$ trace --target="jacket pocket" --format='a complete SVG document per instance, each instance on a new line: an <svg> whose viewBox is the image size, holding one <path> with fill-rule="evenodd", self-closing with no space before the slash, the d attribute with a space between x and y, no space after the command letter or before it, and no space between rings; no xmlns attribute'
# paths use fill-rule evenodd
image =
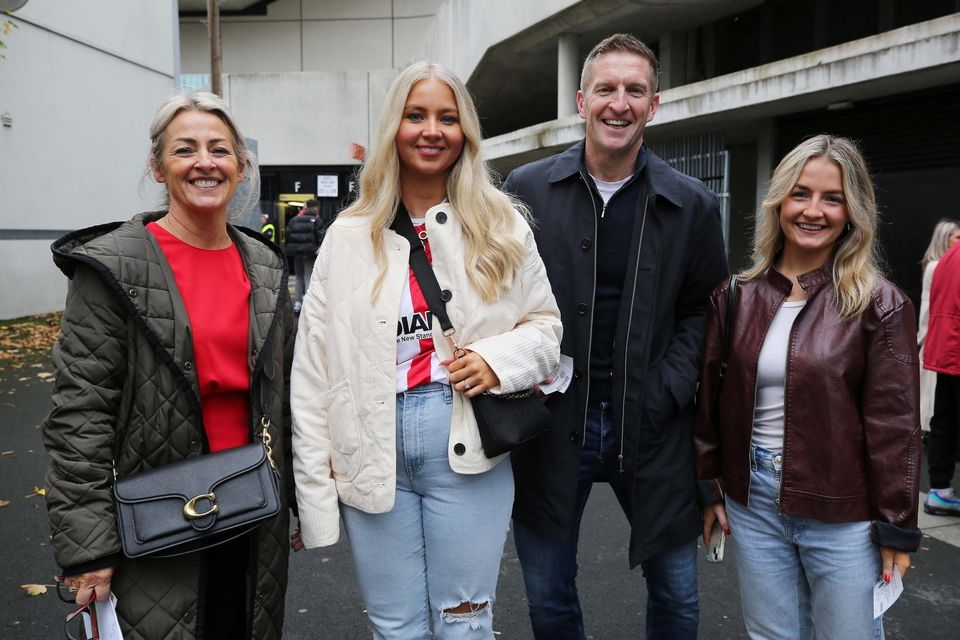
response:
<svg viewBox="0 0 960 640"><path fill-rule="evenodd" d="M331 469L334 479L345 482L353 481L359 471L361 459L361 448L360 427L358 413L349 382L345 380L328 391L328 404L327 411L329 428L331 436Z"/></svg>
<svg viewBox="0 0 960 640"><path fill-rule="evenodd" d="M646 376L644 406L642 428L658 435L662 434L668 424L672 422L678 412L678 405L664 378L663 365L663 360L658 360L647 369Z"/></svg>

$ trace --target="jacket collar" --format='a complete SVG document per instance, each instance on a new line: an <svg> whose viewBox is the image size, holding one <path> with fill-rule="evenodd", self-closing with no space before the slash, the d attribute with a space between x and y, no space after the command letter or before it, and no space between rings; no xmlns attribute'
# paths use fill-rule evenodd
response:
<svg viewBox="0 0 960 640"><path fill-rule="evenodd" d="M668 165L644 145L642 149L642 156L638 153L635 170L642 172L647 188L647 193L662 197L678 207L683 205L681 179L677 171ZM587 174L584 162L585 144L584 138L558 155L553 167L548 176L548 182L553 183L559 182L581 173Z"/></svg>
<svg viewBox="0 0 960 640"><path fill-rule="evenodd" d="M140 320L157 343L168 352L175 363L192 358L192 348L184 352L187 341L181 338L189 324L188 316L176 288L172 286L173 275L163 254L145 225L164 216L165 210L138 214L128 221L105 224L74 231L58 240L51 246L56 264L68 277L72 277L77 265L82 262L91 266L104 277L109 287ZM258 353L276 328L286 297L281 295L287 280L286 263L280 249L254 232L230 225L228 231L240 254L251 285L250 304L251 347ZM169 322L171 312L174 319L173 327Z"/></svg>
<svg viewBox="0 0 960 640"><path fill-rule="evenodd" d="M798 275L797 280L803 290L809 294L817 290L826 283L832 282L832 259L825 264L817 269ZM791 280L786 276L771 266L768 270L767 275L767 280L776 288L788 295L791 290L793 285Z"/></svg>

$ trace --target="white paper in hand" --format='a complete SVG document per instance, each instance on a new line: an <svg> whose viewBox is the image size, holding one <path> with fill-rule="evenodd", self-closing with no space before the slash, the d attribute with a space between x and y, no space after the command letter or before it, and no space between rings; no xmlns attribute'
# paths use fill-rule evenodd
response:
<svg viewBox="0 0 960 640"><path fill-rule="evenodd" d="M572 380L573 368L573 359L568 356L561 354L559 364L557 368L551 376L549 380L540 384L540 391L546 395L557 392L563 393L569 386Z"/></svg>
<svg viewBox="0 0 960 640"><path fill-rule="evenodd" d="M105 601L95 603L98 631L98 635L94 636L91 626L91 622L89 616L84 616L84 624L86 629L87 637L97 637L101 640L123 640L122 634L119 624L115 608L117 600L112 591Z"/></svg>
<svg viewBox="0 0 960 640"><path fill-rule="evenodd" d="M902 593L904 589L899 570L894 566L889 584L881 579L878 581L873 590L874 616L875 619L881 616L885 611L889 609Z"/></svg>

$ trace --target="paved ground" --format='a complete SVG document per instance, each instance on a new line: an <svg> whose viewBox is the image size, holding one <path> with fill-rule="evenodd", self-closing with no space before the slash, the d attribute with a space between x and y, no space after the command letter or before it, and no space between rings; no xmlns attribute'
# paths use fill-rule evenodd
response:
<svg viewBox="0 0 960 640"><path fill-rule="evenodd" d="M19 369L0 369L0 499L11 503L0 508L0 638L43 639L62 637L61 621L66 609L53 592L34 597L27 596L17 585L29 583L51 584L57 570L49 547L43 498L30 495L43 486L44 455L38 425L47 411L51 384L44 376L51 371L48 358L34 358ZM627 526L608 487L598 485L588 505L580 550L581 592L590 638L616 640L643 637L643 576L627 569L624 544ZM906 592L886 617L887 640L957 640L960 617L960 518L932 518L921 515L925 536L922 549L914 556L914 568L905 578ZM302 552L293 556L285 637L291 639L353 640L370 637L346 542L325 550ZM701 564L701 637L722 640L743 638L735 571L736 543L728 546L728 559L722 565ZM498 638L530 640L519 567L511 541L505 553L495 610Z"/></svg>

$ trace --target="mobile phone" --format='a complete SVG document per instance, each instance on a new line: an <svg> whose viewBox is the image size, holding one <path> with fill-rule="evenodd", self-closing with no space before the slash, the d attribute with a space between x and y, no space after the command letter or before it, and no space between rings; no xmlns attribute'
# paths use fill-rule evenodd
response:
<svg viewBox="0 0 960 640"><path fill-rule="evenodd" d="M718 521L716 521L713 527L710 540L705 551L706 561L713 563L718 563L723 561L725 544L725 534Z"/></svg>

